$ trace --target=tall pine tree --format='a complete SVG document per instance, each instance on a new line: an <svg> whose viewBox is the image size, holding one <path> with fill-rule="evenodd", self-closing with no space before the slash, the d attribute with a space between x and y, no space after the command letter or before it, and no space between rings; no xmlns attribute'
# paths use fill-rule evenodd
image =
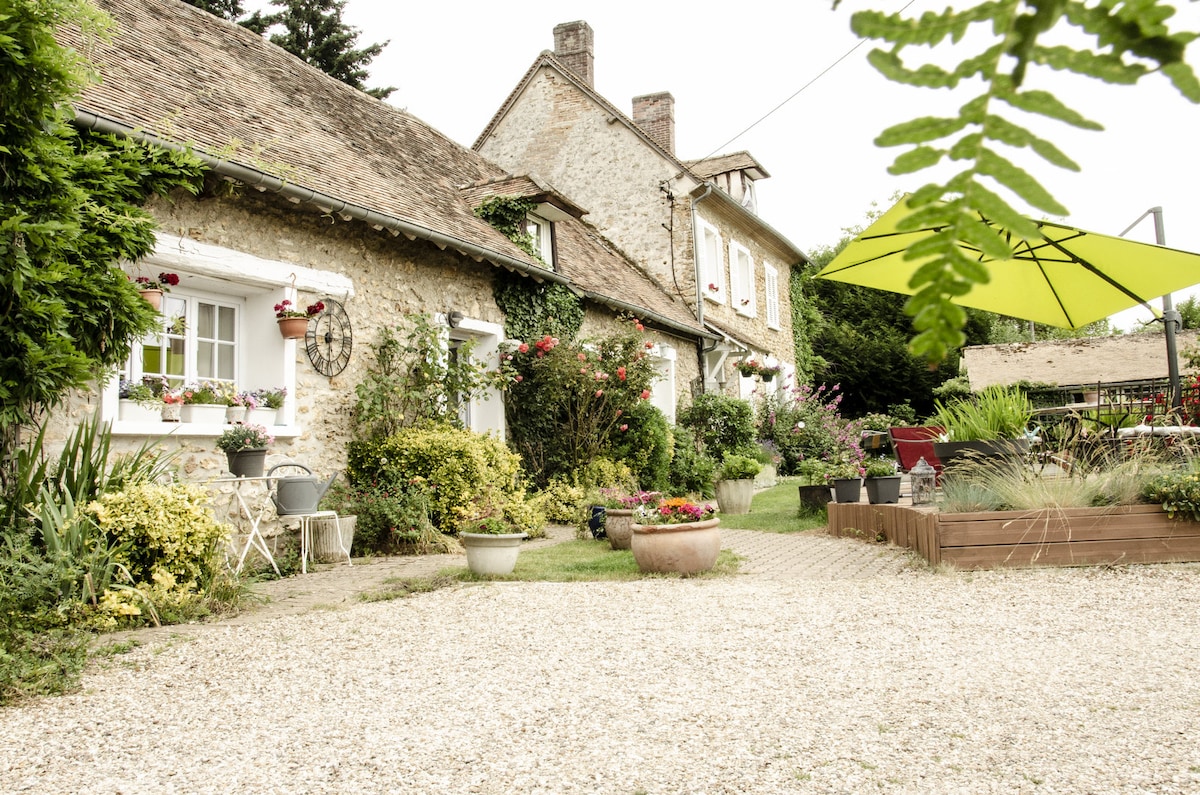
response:
<svg viewBox="0 0 1200 795"><path fill-rule="evenodd" d="M342 16L347 0L272 0L271 4L282 10L265 16L258 11L240 24L263 35L275 28L282 28L282 32L270 33L270 41L335 78L380 99L386 99L396 87L366 89L364 83L368 76L367 65L382 52L389 42L377 43L355 50L359 29L344 24ZM219 0L213 5L238 5L237 0ZM206 0L198 0L194 5L200 6Z"/></svg>

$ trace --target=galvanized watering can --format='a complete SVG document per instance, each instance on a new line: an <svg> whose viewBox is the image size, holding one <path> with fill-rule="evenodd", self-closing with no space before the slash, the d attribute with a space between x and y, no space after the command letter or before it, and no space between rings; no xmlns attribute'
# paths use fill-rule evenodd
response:
<svg viewBox="0 0 1200 795"><path fill-rule="evenodd" d="M327 480L323 482L312 474L312 470L302 464L291 462L285 462L271 467L267 474L272 475L277 469L291 467L302 469L309 474L283 476L276 481L274 490L271 494L271 498L275 505L276 513L281 516L306 514L316 512L319 501L328 488L341 472L336 472Z"/></svg>

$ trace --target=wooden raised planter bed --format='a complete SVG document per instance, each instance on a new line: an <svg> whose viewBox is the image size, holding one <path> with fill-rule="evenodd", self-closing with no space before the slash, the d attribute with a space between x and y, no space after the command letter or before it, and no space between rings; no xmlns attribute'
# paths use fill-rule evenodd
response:
<svg viewBox="0 0 1200 795"><path fill-rule="evenodd" d="M1013 566L1067 566L1200 561L1200 523L1169 519L1159 505L1144 505L1098 508L1078 508L943 514L933 510L899 506L831 503L828 507L829 529L833 535L884 538L890 543L912 549L934 564L945 562L965 570Z"/></svg>

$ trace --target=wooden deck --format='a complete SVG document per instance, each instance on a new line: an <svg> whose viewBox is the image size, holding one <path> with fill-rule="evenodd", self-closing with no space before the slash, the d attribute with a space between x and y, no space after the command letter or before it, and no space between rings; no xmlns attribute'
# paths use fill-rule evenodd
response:
<svg viewBox="0 0 1200 795"><path fill-rule="evenodd" d="M1071 566L1200 561L1200 523L1169 519L1160 506L1146 505L1115 507L942 514L935 509L908 505L871 505L863 503L829 503L828 508L828 530L833 535L875 538L916 551L933 564L947 562L961 569L983 569L1010 566Z"/></svg>

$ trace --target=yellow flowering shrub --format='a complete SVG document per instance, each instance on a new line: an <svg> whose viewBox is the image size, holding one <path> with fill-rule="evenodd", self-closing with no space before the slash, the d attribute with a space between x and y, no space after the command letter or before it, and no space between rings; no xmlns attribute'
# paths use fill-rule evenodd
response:
<svg viewBox="0 0 1200 795"><path fill-rule="evenodd" d="M128 551L117 560L128 569L135 583L153 583L156 571L167 573L184 589L201 586L216 563L215 554L219 543L228 537L228 528L216 521L211 508L209 494L199 486L188 484L161 485L143 482L119 491L103 494L87 508L104 532L117 542L129 541Z"/></svg>

